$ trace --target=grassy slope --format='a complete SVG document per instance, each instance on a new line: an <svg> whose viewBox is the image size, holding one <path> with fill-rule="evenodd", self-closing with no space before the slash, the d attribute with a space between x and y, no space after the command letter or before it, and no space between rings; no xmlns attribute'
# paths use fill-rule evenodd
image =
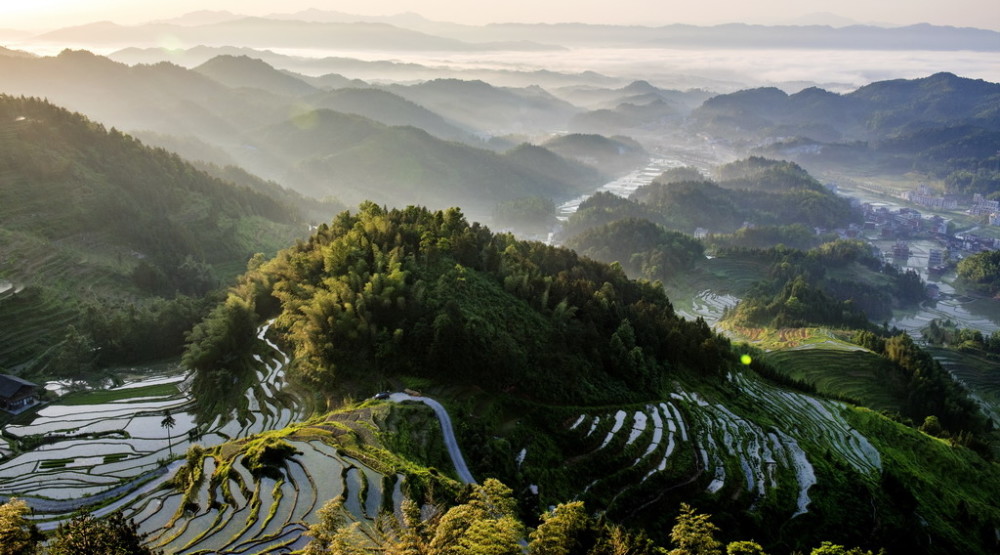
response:
<svg viewBox="0 0 1000 555"><path fill-rule="evenodd" d="M863 409L849 412L850 423L860 429L875 443L883 457L886 472L905 487L914 498L904 500L914 504L913 523L923 529L934 528L955 546L964 546L968 553L978 550L976 543L993 536L996 523L1000 521L1000 511L996 503L996 495L1000 488L1000 471L996 462L987 462L967 449L950 447L946 442L897 424ZM886 491L886 495L899 492ZM885 515L887 520L894 515ZM968 515L974 512L978 517Z"/></svg>

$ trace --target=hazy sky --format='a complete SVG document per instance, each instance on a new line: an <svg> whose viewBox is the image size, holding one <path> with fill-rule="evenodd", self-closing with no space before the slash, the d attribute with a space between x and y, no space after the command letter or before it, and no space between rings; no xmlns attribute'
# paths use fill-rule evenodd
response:
<svg viewBox="0 0 1000 555"><path fill-rule="evenodd" d="M104 20L128 24L173 17L195 10L225 10L252 15L263 15L276 12L287 13L312 7L368 15L386 15L404 12L415 12L431 19L474 24L493 22L577 22L655 25L673 23L711 24L731 22L762 23L785 23L808 14L829 13L861 23L909 24L923 22L943 25L966 26L1000 30L1000 8L995 0L612 0L510 0L481 2L466 0L423 0L419 2L393 0L221 0L0 0L0 28L21 28L44 29Z"/></svg>

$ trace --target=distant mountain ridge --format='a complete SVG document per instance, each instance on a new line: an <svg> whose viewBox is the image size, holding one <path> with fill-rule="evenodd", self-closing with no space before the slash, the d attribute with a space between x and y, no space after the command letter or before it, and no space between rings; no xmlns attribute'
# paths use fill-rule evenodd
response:
<svg viewBox="0 0 1000 555"><path fill-rule="evenodd" d="M0 57L0 89L10 93L48 97L116 128L154 132L165 145L175 144L196 155L198 141L211 147L201 159L221 165L236 163L254 173L317 197L350 198L352 203L367 198L395 206L421 202L438 208L467 203L470 212L485 220L496 203L536 195L565 200L597 185L593 169L583 172L567 159L534 157L528 165L487 150L511 143L501 140L486 142L493 135L525 131L536 132L561 127L579 109L539 88L500 88L481 81L439 80L406 87L324 90L250 57L222 56L191 70L168 63L128 66L85 51L66 51L55 57L21 59Z"/></svg>
<svg viewBox="0 0 1000 555"><path fill-rule="evenodd" d="M620 78L605 75L592 71L583 71L576 73L545 70L525 70L482 68L443 67L388 60L363 60L341 56L308 57L280 54L262 47L207 46L203 44L186 49L174 49L157 46L147 47L126 47L108 55L110 59L131 65L140 64L153 64L165 61L191 68L198 66L219 55L244 56L260 59L277 68L304 74L307 81L322 80L324 74L334 73L346 75L354 79L403 82L423 81L440 78L485 79L496 85L515 86L557 86L580 85L620 86L628 83ZM322 77L307 77L318 74ZM317 86L326 87L320 82Z"/></svg>
<svg viewBox="0 0 1000 555"><path fill-rule="evenodd" d="M437 137L446 140L453 140L472 144L478 142L481 147L483 142L475 138L472 132L448 121L440 115L389 91L373 88L348 87L330 91L318 92L305 100L318 108L325 108L344 113L357 114L389 126L411 126L420 128Z"/></svg>
<svg viewBox="0 0 1000 555"><path fill-rule="evenodd" d="M286 174L272 177L299 190L318 197L332 194L349 202L365 199L396 206L419 204L439 207L460 206L469 213L488 215L496 203L526 196L542 196L559 199L572 197L599 185L602 179L596 171L542 149L531 157L516 148L512 153L500 154L459 143L441 140L416 127L389 127L360 116L321 109L301 114L292 120L258 130L252 143L256 149L239 161L252 171L264 173L258 166L285 169Z"/></svg>
<svg viewBox="0 0 1000 555"><path fill-rule="evenodd" d="M407 13L385 16L368 16L314 8L292 13L276 13L264 17L271 20L302 21L331 24L379 23L441 37L464 41L522 41L569 46L585 43L655 45L661 46L685 44L711 48L744 47L784 47L894 50L899 49L1000 51L1000 33L992 30L921 23L907 26L889 27L871 24L859 24L849 19L827 13L806 15L781 25L755 25L734 23L706 26L683 24L659 25L610 25L575 23L544 24L496 23L480 26L430 20L417 14ZM226 15L209 13L201 16L202 20L221 19Z"/></svg>
<svg viewBox="0 0 1000 555"><path fill-rule="evenodd" d="M540 87L512 88L496 87L480 80L436 79L410 86L390 85L386 89L455 121L473 128L488 130L496 134L540 131L563 128L569 118L580 111L577 107L552 95ZM489 109L482 109L488 104Z"/></svg>
<svg viewBox="0 0 1000 555"><path fill-rule="evenodd" d="M1000 84L959 77L950 73L938 73L921 79L901 79L871 83L853 92L841 95L816 88L811 88L789 95L775 88L750 89L707 99L692 115L695 126L721 134L742 135L748 133L776 136L803 136L823 141L834 141L889 136L907 130L945 125L974 124L990 129L1000 129Z"/></svg>
<svg viewBox="0 0 1000 555"><path fill-rule="evenodd" d="M245 17L192 26L160 23L126 26L104 21L59 29L36 36L33 40L52 43L103 45L157 46L161 36L170 36L186 44L237 45L270 48L333 48L383 51L388 50L474 51L481 50L548 50L556 47L524 41L511 41L491 43L481 41L471 42L435 36L382 23L335 23L280 20L252 17Z"/></svg>
<svg viewBox="0 0 1000 555"><path fill-rule="evenodd" d="M231 88L256 88L279 94L293 96L301 96L317 92L318 89L310 85L304 81L275 69L261 60L247 56L238 56L220 55L209 60L195 68L194 71L211 78Z"/></svg>
<svg viewBox="0 0 1000 555"><path fill-rule="evenodd" d="M867 25L854 25L836 28L827 26L773 26L732 23L714 26L700 26L677 24L655 27L572 24L488 24L481 37L507 36L511 40L531 40L535 37L545 36L551 42L565 46L577 46L583 44L624 45L637 45L665 47L698 46L708 48L806 48L864 50L944 50L1000 51L1000 32L990 30L931 25L926 23L894 28L886 28Z"/></svg>
<svg viewBox="0 0 1000 555"><path fill-rule="evenodd" d="M184 44L235 45L262 48L313 48L382 51L547 51L586 46L598 47L679 48L697 47L711 49L744 48L755 49L794 48L846 50L910 50L1000 52L1000 32L984 29L935 25L924 23L899 27L854 24L841 26L822 24L796 25L756 25L733 23L710 26L675 24L657 26L566 23L553 24L501 23L470 25L432 21L414 14L390 16L364 16L319 10L309 10L292 14L276 14L264 17L252 17L224 12L196 12L175 19L125 27L106 21L59 29L28 38L32 41L93 45L159 46L157 37L172 36Z"/></svg>

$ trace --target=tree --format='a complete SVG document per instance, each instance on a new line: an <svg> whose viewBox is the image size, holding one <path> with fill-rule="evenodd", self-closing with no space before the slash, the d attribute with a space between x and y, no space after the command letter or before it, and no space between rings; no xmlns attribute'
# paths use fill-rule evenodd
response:
<svg viewBox="0 0 1000 555"><path fill-rule="evenodd" d="M445 555L475 555L479 554L500 555L520 555L522 551L519 542L523 535L522 525L515 517L516 503L513 497L512 490L497 480L488 478L483 484L474 487L468 503L455 506L448 510L440 520L430 545L431 553Z"/></svg>
<svg viewBox="0 0 1000 555"><path fill-rule="evenodd" d="M848 549L843 546L827 541L823 541L820 547L815 548L811 551L811 555L875 555L870 551L865 551L857 547ZM884 552L880 550L880 555Z"/></svg>
<svg viewBox="0 0 1000 555"><path fill-rule="evenodd" d="M468 502L451 508L441 517L438 512L422 520L419 506L412 502L404 502L402 509L402 521L390 513L383 514L373 522L350 522L354 519L344 509L342 496L330 501L319 512L319 524L310 527L308 534L314 538L303 551L307 555L335 554L340 555L358 555L370 553L380 553L386 555L522 555L523 526L514 513L516 506L511 490L497 480L489 479L482 485L474 485Z"/></svg>
<svg viewBox="0 0 1000 555"><path fill-rule="evenodd" d="M755 542L751 541L737 541L727 544L726 551L727 555L766 555L761 546Z"/></svg>
<svg viewBox="0 0 1000 555"><path fill-rule="evenodd" d="M593 543L592 525L581 500L572 503L560 504L551 511L542 514L542 523L530 535L531 539L529 546L529 555L573 555L586 553L588 544Z"/></svg>
<svg viewBox="0 0 1000 555"><path fill-rule="evenodd" d="M343 507L343 495L328 501L318 512L319 523L310 527L307 534L314 537L303 551L304 555L366 555L372 553L380 553L384 555L422 555L430 552L428 534L432 532L438 521L439 512L432 513L426 520L421 520L421 508L411 500L405 499L401 506L402 520L397 519L396 515L387 512L380 514L374 522L350 522L354 518Z"/></svg>
<svg viewBox="0 0 1000 555"><path fill-rule="evenodd" d="M937 437L941 437L944 430L943 429L938 418L933 415L928 415L919 429L926 434Z"/></svg>
<svg viewBox="0 0 1000 555"><path fill-rule="evenodd" d="M169 409L164 410L164 417L161 421L161 426L167 430L168 436L168 450L172 458L172 439L170 431L176 424L176 420L171 416Z"/></svg>
<svg viewBox="0 0 1000 555"><path fill-rule="evenodd" d="M680 507L680 513L676 519L676 523L671 532L671 539L677 548L669 551L669 555L722 555L722 543L715 539L714 534L719 531L718 527L711 523L707 514L698 514L694 508L683 502Z"/></svg>
<svg viewBox="0 0 1000 555"><path fill-rule="evenodd" d="M121 512L115 512L105 519L99 520L89 513L83 512L73 517L69 522L60 525L48 545L48 555L57 555L106 554L121 555L154 555L159 553L143 545L144 535L139 533L137 526L133 520L126 521Z"/></svg>
<svg viewBox="0 0 1000 555"><path fill-rule="evenodd" d="M0 555L28 555L36 553L38 543L42 537L36 526L30 523L24 516L30 512L30 509L25 501L15 498L6 503L0 505Z"/></svg>

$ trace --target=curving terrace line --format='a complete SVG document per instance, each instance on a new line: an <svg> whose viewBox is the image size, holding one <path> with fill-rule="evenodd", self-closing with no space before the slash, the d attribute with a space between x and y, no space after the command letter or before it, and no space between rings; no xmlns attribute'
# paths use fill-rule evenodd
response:
<svg viewBox="0 0 1000 555"><path fill-rule="evenodd" d="M37 523L38 528L43 531L55 530L59 524L70 521L72 512L88 506L103 502L121 495L119 499L91 513L94 517L103 517L158 489L171 478L176 470L186 462L182 459L144 474L114 488L92 495L75 499L63 500L53 500L24 496L17 497L25 500L32 509L42 517L48 517L55 514L60 514L64 517L54 520ZM8 498L0 496L0 501L7 502Z"/></svg>
<svg viewBox="0 0 1000 555"><path fill-rule="evenodd" d="M433 399L421 396L415 396L400 392L390 394L388 400L398 403L408 401L420 402L433 409L440 422L445 445L460 481L467 484L473 484L477 483L466 464L457 443L450 418L446 410L440 403Z"/></svg>

